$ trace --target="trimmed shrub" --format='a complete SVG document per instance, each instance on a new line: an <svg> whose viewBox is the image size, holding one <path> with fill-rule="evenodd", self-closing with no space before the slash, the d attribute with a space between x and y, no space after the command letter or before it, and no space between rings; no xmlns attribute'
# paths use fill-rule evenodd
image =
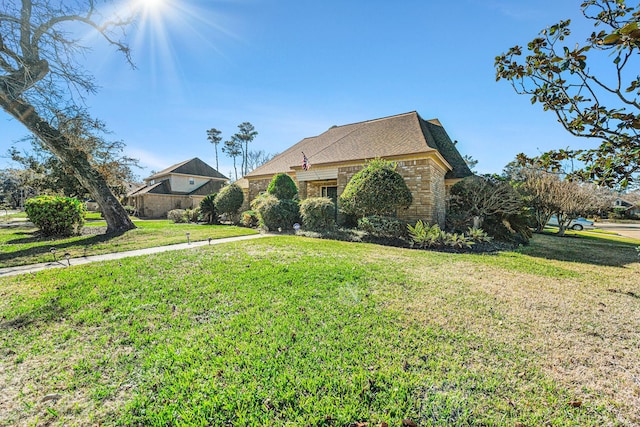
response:
<svg viewBox="0 0 640 427"><path fill-rule="evenodd" d="M27 200L25 204L25 210L30 221L34 223L44 235L51 236L69 236L80 232L84 223L86 212L84 204L80 201L74 198L44 195L35 197Z"/></svg>
<svg viewBox="0 0 640 427"><path fill-rule="evenodd" d="M412 195L403 178L396 170L396 164L382 159L376 159L367 163L365 167L354 175L346 186L339 198L341 210L346 214L351 214L361 218L367 216L395 216L398 208L408 208L412 202Z"/></svg>
<svg viewBox="0 0 640 427"><path fill-rule="evenodd" d="M213 194L210 194L204 197L200 204L200 213L204 221L208 224L215 224L217 221L217 215L215 203L215 200L217 196L217 192Z"/></svg>
<svg viewBox="0 0 640 427"><path fill-rule="evenodd" d="M254 210L249 210L245 211L241 214L240 223L242 226L247 227L253 228L258 227L259 223L260 223L258 215Z"/></svg>
<svg viewBox="0 0 640 427"><path fill-rule="evenodd" d="M331 199L324 197L318 197L314 198L309 198L300 202L300 214L303 226L306 230L317 231L332 230L335 226L335 206Z"/></svg>
<svg viewBox="0 0 640 427"><path fill-rule="evenodd" d="M201 208L197 207L193 209L187 209L186 208L185 213L187 219L187 222L190 222L197 223L199 219L200 215L200 209Z"/></svg>
<svg viewBox="0 0 640 427"><path fill-rule="evenodd" d="M175 210L170 210L167 214L167 219L168 219L175 223L185 223L189 222L186 210L182 209L173 209Z"/></svg>
<svg viewBox="0 0 640 427"><path fill-rule="evenodd" d="M373 215L362 218L358 220L358 227L359 229L377 237L398 238L405 238L407 235L407 223L395 217L389 217Z"/></svg>
<svg viewBox="0 0 640 427"><path fill-rule="evenodd" d="M294 199L298 193L298 189L295 183L291 177L287 174L283 173L279 173L274 176L268 186L267 191L268 194L272 195L281 200L290 199Z"/></svg>
<svg viewBox="0 0 640 427"><path fill-rule="evenodd" d="M236 184L234 183L223 188L218 194L215 199L215 207L218 214L226 214L229 219L233 222L236 222L236 218L239 210L241 208L244 201L244 194L241 188Z"/></svg>
<svg viewBox="0 0 640 427"><path fill-rule="evenodd" d="M260 221L260 225L268 230L291 230L294 223L299 222L300 218L299 210L299 206L297 202L293 200L283 199L280 200L272 195L267 194L257 197L252 204L252 208L257 211Z"/></svg>

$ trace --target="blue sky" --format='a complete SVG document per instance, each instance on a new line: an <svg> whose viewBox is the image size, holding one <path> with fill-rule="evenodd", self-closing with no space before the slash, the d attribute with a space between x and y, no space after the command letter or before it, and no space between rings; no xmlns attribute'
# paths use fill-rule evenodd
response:
<svg viewBox="0 0 640 427"><path fill-rule="evenodd" d="M331 127L416 110L424 119L439 118L452 139L457 140L460 152L478 160L478 173L497 173L521 151L531 155L553 148L576 147L585 142L568 135L551 114L532 104L526 96L517 95L506 81L495 82L494 57L516 44L526 44L544 28L566 18L580 18L580 0L461 0L454 2L427 0L165 0L128 34L137 68L133 71L111 47L97 39L89 39L94 52L87 54L87 67L101 87L99 93L86 99L91 113L107 123L115 138L125 141L128 154L139 159L144 168L136 172L142 177L188 158L199 157L215 167L214 147L206 140L206 130L213 127L222 130L224 139L236 132L238 123L250 121L259 133L250 149L280 152L305 137L318 135ZM27 132L20 125L1 112L2 146L7 148ZM233 162L221 154L220 172L230 177ZM0 158L0 167L11 165Z"/></svg>

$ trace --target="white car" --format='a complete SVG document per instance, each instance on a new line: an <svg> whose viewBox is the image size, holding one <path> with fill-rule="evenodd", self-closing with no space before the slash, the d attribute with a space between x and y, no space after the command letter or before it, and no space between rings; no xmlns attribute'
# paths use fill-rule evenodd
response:
<svg viewBox="0 0 640 427"><path fill-rule="evenodd" d="M591 229L595 228L594 226L594 222L586 219L582 217L580 217L571 221L568 227L569 228L574 230L579 231L586 229ZM557 216L553 214L546 225L558 227L559 226Z"/></svg>

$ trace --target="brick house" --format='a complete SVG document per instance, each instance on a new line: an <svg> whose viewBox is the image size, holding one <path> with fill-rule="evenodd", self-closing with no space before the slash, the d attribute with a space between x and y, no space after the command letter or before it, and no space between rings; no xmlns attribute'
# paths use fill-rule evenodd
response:
<svg viewBox="0 0 640 427"><path fill-rule="evenodd" d="M156 173L144 180L145 184L128 193L125 200L125 204L135 207L138 216L143 217L157 218L166 217L168 211L175 209L192 209L198 207L202 199L209 194L217 193L229 179L198 158L194 158L182 162Z"/></svg>
<svg viewBox="0 0 640 427"><path fill-rule="evenodd" d="M304 139L245 176L243 181L246 193L246 200L252 200L266 189L273 176L278 173L288 173L298 185L300 198L326 196L336 201L353 175L363 167L367 160L382 158L396 163L398 172L402 175L413 195L413 203L408 209L397 212L400 218L413 221L420 219L443 225L445 220L448 189L463 178L473 174L438 120L423 120L416 111L399 115L339 126L334 126L317 136ZM308 162L308 168L303 168L303 152Z"/></svg>

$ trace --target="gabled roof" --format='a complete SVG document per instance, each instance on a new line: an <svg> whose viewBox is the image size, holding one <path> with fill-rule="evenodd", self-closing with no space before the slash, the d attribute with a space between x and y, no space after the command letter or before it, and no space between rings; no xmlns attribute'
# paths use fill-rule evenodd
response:
<svg viewBox="0 0 640 427"><path fill-rule="evenodd" d="M189 195L197 195L204 196L218 192L224 184L222 182L218 181L211 180L189 193Z"/></svg>
<svg viewBox="0 0 640 427"><path fill-rule="evenodd" d="M162 180L162 181L149 185L145 185L141 186L127 194L127 197L134 196L151 193L156 194L171 194L170 184L168 180Z"/></svg>
<svg viewBox="0 0 640 427"><path fill-rule="evenodd" d="M304 139L247 175L247 177L254 177L292 171L296 167L302 166L303 151L312 167L319 165L371 159L379 157L383 158L433 152L438 151L453 169L447 172L446 178L461 178L472 174L462 157L438 120L425 121L415 111L409 113L340 126L335 126L318 136Z"/></svg>
<svg viewBox="0 0 640 427"><path fill-rule="evenodd" d="M154 174L145 180L152 180L160 178L170 174L180 174L205 177L222 179L226 180L229 179L203 161L196 157L176 164Z"/></svg>

